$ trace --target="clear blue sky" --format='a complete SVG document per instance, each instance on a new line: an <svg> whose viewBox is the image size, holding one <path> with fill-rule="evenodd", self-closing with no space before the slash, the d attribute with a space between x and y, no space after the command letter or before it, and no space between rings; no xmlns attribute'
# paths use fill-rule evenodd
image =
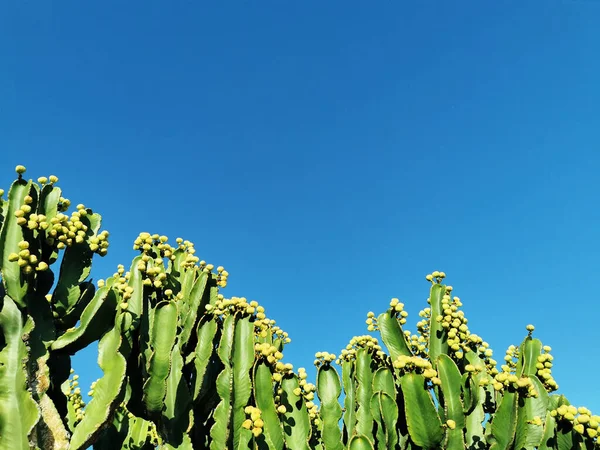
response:
<svg viewBox="0 0 600 450"><path fill-rule="evenodd" d="M537 325L535 335L554 348L556 380L573 403L600 411L600 395L594 392L600 370L598 281L600 161L600 2L596 1L312 1L183 2L123 1L82 2L4 1L0 7L0 185L7 189L16 164L25 164L31 177L55 173L74 204L82 202L100 212L112 237L110 254L93 269L94 278L104 278L135 255L130 245L140 230L194 240L201 258L230 270L230 283L224 293L259 300L293 339L284 359L310 368L315 351L339 352L353 335L364 334L366 311L382 312L391 297L400 297L407 305L413 327L428 294L425 273L443 269L464 303L471 330L489 340L499 361L508 345L521 343L528 322ZM96 374L80 364L93 362L94 355L78 360L84 379Z"/></svg>

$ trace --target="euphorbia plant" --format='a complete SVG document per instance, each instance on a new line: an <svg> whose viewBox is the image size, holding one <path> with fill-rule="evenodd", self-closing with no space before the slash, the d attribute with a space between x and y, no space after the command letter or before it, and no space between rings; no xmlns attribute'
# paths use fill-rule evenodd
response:
<svg viewBox="0 0 600 450"><path fill-rule="evenodd" d="M107 254L109 233L100 230L101 216L81 204L67 215L71 203L63 197L55 176L38 178L38 182L24 179L25 167L17 166L18 177L0 204L0 449L135 449L166 448L189 449L352 449L585 449L598 448L599 417L554 393L558 387L552 376L552 350L533 337L532 325L520 346L510 346L499 368L489 344L470 331L459 300L444 282L445 274L437 271L425 277L431 284L427 307L421 311L415 334L403 328L408 315L399 299L392 299L386 312L366 315L369 334L355 336L338 356L325 352L316 353L317 382L309 383L306 370L284 361L284 350L290 339L257 302L241 297L226 297L220 292L227 284L229 272L197 258L193 243L145 232L134 239L134 250L140 253L110 277L93 285L90 281L92 258ZM71 368L71 356L97 340L101 378L92 383L89 404L84 404L78 378Z"/></svg>

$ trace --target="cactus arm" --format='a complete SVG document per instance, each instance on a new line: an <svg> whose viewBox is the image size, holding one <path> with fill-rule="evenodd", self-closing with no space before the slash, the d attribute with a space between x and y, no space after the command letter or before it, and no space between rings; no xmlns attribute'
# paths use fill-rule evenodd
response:
<svg viewBox="0 0 600 450"><path fill-rule="evenodd" d="M341 385L339 377L335 369L328 364L324 364L318 368L317 375L317 391L321 404L320 412L322 423L322 440L325 450L343 450L342 437L338 424L342 416L342 409L337 400L341 394Z"/></svg>
<svg viewBox="0 0 600 450"><path fill-rule="evenodd" d="M254 323L250 321L250 317L242 317L237 320L235 325L234 344L232 351L233 375L233 440L234 448L238 448L240 439L240 430L242 430L242 424L246 419L246 415L244 409L250 398L252 389L250 376L250 372L253 366L255 353L254 348Z"/></svg>
<svg viewBox="0 0 600 450"><path fill-rule="evenodd" d="M282 392L281 400L282 405L286 406L287 411L284 416L283 423L284 438L288 448L296 450L311 450L308 444L311 434L311 426L306 405L302 397L295 394L294 390L299 388L299 383L296 375L284 377L281 384Z"/></svg>
<svg viewBox="0 0 600 450"><path fill-rule="evenodd" d="M128 282L128 286L132 288L131 297L127 300L128 306L127 311L131 313L136 323L136 329L139 318L143 313L144 305L144 296L143 275L137 265L143 262L141 255L134 258L129 271L130 275Z"/></svg>
<svg viewBox="0 0 600 450"><path fill-rule="evenodd" d="M24 239L23 228L17 224L17 218L14 213L25 203L24 199L30 192L31 188L31 184L20 178L12 184L8 196L8 206L0 234L0 268L2 271L2 281L8 296L21 308L25 308L25 297L28 290L30 276L23 274L21 269L17 262L12 262L8 260L11 253L19 253L20 251L18 244Z"/></svg>
<svg viewBox="0 0 600 450"><path fill-rule="evenodd" d="M381 391L386 393L392 398L396 396L396 393L394 377L391 370L387 367L379 367L375 372L373 377L372 388L373 392L377 392Z"/></svg>
<svg viewBox="0 0 600 450"><path fill-rule="evenodd" d="M61 189L51 184L47 184L41 189L39 205L38 209L40 213L46 216L46 222L51 224L51 220L58 214L58 204L62 193ZM47 234L44 230L44 236L41 240L41 250L42 260L50 264L54 263L58 256L58 252L54 246L47 243L45 238Z"/></svg>
<svg viewBox="0 0 600 450"><path fill-rule="evenodd" d="M150 422L139 417L134 417L129 419L128 432L125 440L126 444L122 447L125 450L138 450L155 447L151 445L148 445L148 441L150 428Z"/></svg>
<svg viewBox="0 0 600 450"><path fill-rule="evenodd" d="M544 420L547 412L549 400L549 396L545 388L536 376L531 376L531 380L539 396L521 399L518 409L517 416L517 423L515 445L517 449L533 450L539 447L542 441L544 433L543 421L538 424L532 422L535 417Z"/></svg>
<svg viewBox="0 0 600 450"><path fill-rule="evenodd" d="M489 376L487 373L485 363L480 356L471 350L470 350L465 353L465 358L469 364L473 365L478 372L469 374L467 373L463 374L463 378L464 410L466 414L468 414L481 403L482 395L481 397L482 391L479 387L480 381L487 378L489 380Z"/></svg>
<svg viewBox="0 0 600 450"><path fill-rule="evenodd" d="M7 214L9 202L4 200L0 195L0 230L1 230Z"/></svg>
<svg viewBox="0 0 600 450"><path fill-rule="evenodd" d="M261 410L264 426L263 431L265 440L270 450L282 450L284 447L284 439L282 429L275 406L273 394L274 393L271 369L264 361L260 361L255 364L254 375L254 394L256 402L256 406Z"/></svg>
<svg viewBox="0 0 600 450"><path fill-rule="evenodd" d="M66 424L68 429L72 432L74 430L77 423L77 415L73 403L67 398L71 391L70 384L70 380L67 379L62 383L60 387L66 401L66 410L63 414L64 420Z"/></svg>
<svg viewBox="0 0 600 450"><path fill-rule="evenodd" d="M370 403L373 393L373 380L374 374L371 366L372 362L372 358L366 348L359 348L356 354L356 369L355 378L357 386L356 390L357 394L357 402L358 406L356 415L357 419L355 433L370 437L373 429L373 416L371 413Z"/></svg>
<svg viewBox="0 0 600 450"><path fill-rule="evenodd" d="M461 375L459 369L451 358L445 354L440 354L437 362L437 366L438 375L442 383L441 388L443 396L443 400L446 419L454 421L456 428L447 430L447 439L446 448L449 450L461 450L465 448L465 444L463 432L465 425L465 419L461 397Z"/></svg>
<svg viewBox="0 0 600 450"><path fill-rule="evenodd" d="M542 342L538 339L534 339L527 336L521 345L520 352L519 365L521 370L517 370L517 375L520 376L526 375L530 377L536 375L537 370L536 367L538 355L540 356L542 348ZM545 387L543 390L546 391Z"/></svg>
<svg viewBox="0 0 600 450"><path fill-rule="evenodd" d="M549 412L547 412L544 425L544 433L541 442L539 446L539 450L551 450L555 449L556 435L556 422L555 418L551 416Z"/></svg>
<svg viewBox="0 0 600 450"><path fill-rule="evenodd" d="M115 409L121 401L125 392L124 385L126 370L126 358L120 351L122 339L120 329L120 317L118 317L115 326L100 339L98 363L103 372L103 376L97 381L94 390L94 396L86 408L86 412L81 422L76 426L71 439L71 450L77 450L87 448L97 437L112 415Z"/></svg>
<svg viewBox="0 0 600 450"><path fill-rule="evenodd" d="M192 287L189 298L185 298L185 301L189 307L188 312L183 319L183 325L180 338L182 348L184 349L193 331L197 321L198 312L200 308L200 304L206 290L207 285L207 281L209 277L209 273L200 272Z"/></svg>
<svg viewBox="0 0 600 450"><path fill-rule="evenodd" d="M405 404L406 418L409 433L412 440L415 444L426 449L431 449L438 448L444 437L441 421L438 414L429 391L425 388L425 379L423 375L408 373L401 378L401 387L403 392Z"/></svg>
<svg viewBox="0 0 600 450"><path fill-rule="evenodd" d="M152 353L148 365L148 378L145 382L143 388L143 401L147 411L150 415L158 414L162 411L167 388L167 378L170 372L172 350L175 344L175 340L177 335L177 306L174 301L164 301L157 304L156 308L150 336L150 346Z"/></svg>
<svg viewBox="0 0 600 450"><path fill-rule="evenodd" d="M396 317L393 316L390 310L388 310L378 316L377 322L382 339L389 352L393 361L401 355L406 356L413 356L405 337L401 326Z"/></svg>
<svg viewBox="0 0 600 450"><path fill-rule="evenodd" d="M485 413L482 403L478 403L465 417L465 434L466 444L468 449L475 449L482 445L485 441L485 432L482 424L485 419ZM483 387L474 387L479 390L483 392Z"/></svg>
<svg viewBox="0 0 600 450"><path fill-rule="evenodd" d="M3 343L3 347L0 353L0 448L14 450L29 450L28 436L39 419L40 413L36 404L31 395L26 388L26 373L22 362L27 356L27 351L23 336L31 331L32 324L31 320L23 327L21 314L15 303L9 296L5 295L0 301L0 330Z"/></svg>
<svg viewBox="0 0 600 450"><path fill-rule="evenodd" d="M462 389L463 395L463 400L464 414L469 414L478 405L480 392L476 384L473 376L468 373L464 373L461 378Z"/></svg>
<svg viewBox="0 0 600 450"><path fill-rule="evenodd" d="M75 328L69 329L52 343L51 348L54 351L61 350L73 354L99 339L103 334L109 330L114 321L117 296L112 288L105 286L97 291L92 299L83 311L80 320L80 325Z"/></svg>
<svg viewBox="0 0 600 450"><path fill-rule="evenodd" d="M574 438L573 425L562 421L557 424L556 439L556 450L580 450L580 447L577 442L574 442Z"/></svg>
<svg viewBox="0 0 600 450"><path fill-rule="evenodd" d="M557 423L555 418L551 415L550 410L556 409L559 405L560 400L561 396L554 394L556 395L549 395L548 402L548 410L546 414L544 426L544 434L538 450L554 450L556 447L556 439L557 441L556 433Z"/></svg>
<svg viewBox="0 0 600 450"><path fill-rule="evenodd" d="M62 331L75 326L80 321L82 313L89 304L93 298L95 293L95 287L91 281L85 281L79 284L79 288L80 294L73 307L55 322L55 325ZM38 274L38 285L37 289L39 294L40 279L40 275L49 276L54 277L51 271L48 271ZM113 320L108 320L109 324L113 324Z"/></svg>
<svg viewBox="0 0 600 450"><path fill-rule="evenodd" d="M108 450L123 449L123 444L129 431L129 421L122 411L117 410L112 420L106 427L93 445L93 450Z"/></svg>
<svg viewBox="0 0 600 450"><path fill-rule="evenodd" d="M202 319L198 325L197 330L197 344L195 349L193 362L194 366L194 381L193 398L196 402L208 388L205 382L205 376L207 368L213 357L214 349L214 343L217 332L217 322L213 319Z"/></svg>
<svg viewBox="0 0 600 450"><path fill-rule="evenodd" d="M77 302L80 298L80 291L79 284L86 280L91 271L93 253L90 247L90 242L87 240L81 243L73 243L65 249L60 267L60 273L57 285L53 293L52 302L55 310L60 318L68 314L72 309L76 307ZM88 234L94 235L98 232L101 222L100 214L94 213L80 217L81 222L88 226Z"/></svg>
<svg viewBox="0 0 600 450"><path fill-rule="evenodd" d="M342 379L345 396L344 401L344 409L343 418L345 437L345 443L354 430L356 423L356 391L354 382L355 360L347 361L346 360L342 362Z"/></svg>
<svg viewBox="0 0 600 450"><path fill-rule="evenodd" d="M377 426L373 428L375 429L374 435L372 432L373 441L378 450L386 450L386 444L387 446L386 437L386 430L385 426L383 422L382 412L380 402L380 397L384 392L378 391L373 394L371 398L370 405L371 414Z"/></svg>
<svg viewBox="0 0 600 450"><path fill-rule="evenodd" d="M378 448L382 450L394 449L398 441L397 426L398 414L398 408L394 398L384 391L378 391L373 394L371 402L371 409L374 417L378 424L377 437Z"/></svg>
<svg viewBox="0 0 600 450"><path fill-rule="evenodd" d="M360 435L354 435L351 439L348 446L348 450L374 450L373 444L371 442L366 436Z"/></svg>
<svg viewBox="0 0 600 450"><path fill-rule="evenodd" d="M169 444L174 445L170 448L188 449L192 450L192 444L187 431L190 425L191 396L187 385L182 376L183 366L183 357L180 350L179 343L176 343L172 352L172 363L166 385L167 387L165 399L165 409L163 413L162 422L164 433Z"/></svg>
<svg viewBox="0 0 600 450"><path fill-rule="evenodd" d="M224 367L218 376L216 382L217 391L220 401L214 412L214 420L215 422L210 431L211 441L210 446L211 450L219 450L229 448L232 439L231 432L231 407L232 385L233 381L232 376L231 360L232 348L234 344L235 320L235 315L227 315L224 321L222 333L218 350L218 355Z"/></svg>
<svg viewBox="0 0 600 450"><path fill-rule="evenodd" d="M377 430L377 447L383 450L394 447L398 440L396 428L398 417L398 408L395 402L396 394L395 383L392 371L386 367L379 367L373 376L372 389L373 394L370 405L372 414L378 425Z"/></svg>
<svg viewBox="0 0 600 450"><path fill-rule="evenodd" d="M475 374L469 374L465 373L463 376L463 397L465 417L465 434L467 449L476 448L485 442L485 432L482 424L485 419L484 404L486 401L486 389L478 384L481 380L490 378L486 370L485 362L474 352L470 350L465 353L465 357L468 362L476 368L479 372Z"/></svg>
<svg viewBox="0 0 600 450"><path fill-rule="evenodd" d="M491 445L489 450L506 450L510 449L515 437L517 422L518 398L518 393L506 391L503 396L494 415L491 425L491 430L488 436L488 441Z"/></svg>
<svg viewBox="0 0 600 450"><path fill-rule="evenodd" d="M429 357L433 365L438 361L438 356L448 352L447 333L440 322L435 319L439 316L443 315L442 304L442 299L445 293L446 286L439 284L433 284L430 291L431 315L429 341Z"/></svg>
<svg viewBox="0 0 600 450"><path fill-rule="evenodd" d="M51 448L54 450L69 450L69 434L66 429L62 419L54 404L48 395L43 395L39 401L39 405L42 419L38 425L38 442L42 449Z"/></svg>

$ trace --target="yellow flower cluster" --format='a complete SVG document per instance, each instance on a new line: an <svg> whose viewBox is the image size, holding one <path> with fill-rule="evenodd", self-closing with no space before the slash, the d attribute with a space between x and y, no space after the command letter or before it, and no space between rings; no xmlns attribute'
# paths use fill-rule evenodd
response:
<svg viewBox="0 0 600 450"><path fill-rule="evenodd" d="M519 348L514 345L510 345L506 351L504 358L505 363L501 367L502 371L506 373L515 373L518 360L520 356L520 352Z"/></svg>
<svg viewBox="0 0 600 450"><path fill-rule="evenodd" d="M446 276L445 272L435 271L430 274L426 275L426 280L428 281L433 283L431 284L438 284L442 282L442 281Z"/></svg>
<svg viewBox="0 0 600 450"><path fill-rule="evenodd" d="M534 416L531 420L527 420L527 423L538 426L542 426L543 424L542 418L538 416Z"/></svg>
<svg viewBox="0 0 600 450"><path fill-rule="evenodd" d="M462 359L465 351L478 344L483 343L477 335L471 335L467 325L467 320L464 315L464 312L458 309L463 305L458 297L451 298L450 293L452 289L449 285L442 299L442 305L443 315L437 316L435 320L441 323L441 326L446 330L448 337L448 344L451 352L451 356L458 360Z"/></svg>
<svg viewBox="0 0 600 450"><path fill-rule="evenodd" d="M575 431L580 434L596 440L597 445L599 442L597 438L600 434L600 416L592 414L590 410L584 407L580 407L578 408L572 405L562 405L556 409L551 411L550 414L558 420L563 420L571 423Z"/></svg>
<svg viewBox="0 0 600 450"><path fill-rule="evenodd" d="M116 289L121 295L122 301L120 304L120 308L124 310L128 309L128 301L132 296L134 291L133 287L129 286L130 272L125 272L125 269L123 265L118 265L117 270L113 275L112 280L112 287ZM99 286L104 285L103 280L99 280L98 284Z"/></svg>
<svg viewBox="0 0 600 450"><path fill-rule="evenodd" d="M420 311L418 316L423 319L416 323L418 334L423 337L423 342L427 342L429 338L430 328L431 312L431 308L427 307Z"/></svg>
<svg viewBox="0 0 600 450"><path fill-rule="evenodd" d="M402 325L406 324L407 320L408 314L404 309L404 303L401 303L398 298L392 298L390 302L390 309L393 315L397 317L400 324Z"/></svg>
<svg viewBox="0 0 600 450"><path fill-rule="evenodd" d="M409 330L405 330L404 334L411 350L414 355L423 357L427 357L428 354L427 350L428 346L428 341L426 337L422 334L412 334Z"/></svg>
<svg viewBox="0 0 600 450"><path fill-rule="evenodd" d="M536 373L538 377L542 382L545 388L550 392L558 390L558 385L552 376L551 369L553 365L552 363L553 357L550 353L552 347L548 346L543 346L543 353L538 356L536 366Z"/></svg>
<svg viewBox="0 0 600 450"><path fill-rule="evenodd" d="M138 268L142 272L147 271L145 264L152 260L157 265L164 265L164 260L161 264L159 260L165 259L173 261L177 258L177 254L185 253L185 257L179 265L184 269L190 269L198 265L201 270L206 273L210 272L214 269L214 265L209 264L195 256L196 251L193 243L187 240L180 238L176 239L176 247L171 246L168 242L168 237L163 235L155 234L151 234L147 232L143 232L134 240L133 249L138 250L142 253L143 265L141 262ZM218 269L219 274L217 279L219 287L225 287L227 283L228 272L221 266Z"/></svg>
<svg viewBox="0 0 600 450"><path fill-rule="evenodd" d="M535 388L530 378L526 376L519 377L513 373L508 372L503 370L494 377L493 386L495 390L500 392L506 389L512 392L519 391L523 396L536 398L539 394Z"/></svg>
<svg viewBox="0 0 600 450"><path fill-rule="evenodd" d="M158 257L173 260L175 259L175 250L171 245L167 243L169 237L156 234L151 234L147 232L141 232L134 241L133 248L134 250L138 250L143 254L149 255L150 257L154 258ZM193 244L189 246L193 248Z"/></svg>
<svg viewBox="0 0 600 450"><path fill-rule="evenodd" d="M264 314L264 308L255 301L248 302L246 298L242 297L236 297L226 298L219 294L214 305L209 304L205 306L206 311L216 316L231 315L238 313L245 315L255 315L257 320L263 320L266 318Z"/></svg>
<svg viewBox="0 0 600 450"><path fill-rule="evenodd" d="M314 366L319 367L322 365L328 365L332 363L332 362L336 360L336 356L337 355L326 352L317 352L315 355Z"/></svg>
<svg viewBox="0 0 600 450"><path fill-rule="evenodd" d="M17 262L21 270L25 274L31 274L34 270L39 271L46 271L49 267L47 263L38 259L38 256L30 252L29 246L29 242L25 241L18 242L19 253L10 253L7 259L11 262Z"/></svg>
<svg viewBox="0 0 600 450"><path fill-rule="evenodd" d="M58 177L54 176L55 175L50 175L49 178L45 177L40 177L38 178L38 182L42 185L44 185L48 183L52 185L53 184L57 182L58 182ZM26 171L26 167L22 165L17 165L15 168L16 173L18 174L18 178L22 180L22 176ZM1 193L0 196L2 195Z"/></svg>
<svg viewBox="0 0 600 450"><path fill-rule="evenodd" d="M284 363L281 361L283 358L283 353L275 346L267 342L260 343L255 343L254 347L257 358L263 358L273 367L274 371L272 378L276 383L280 383L284 376L293 373L293 365L289 363Z"/></svg>
<svg viewBox="0 0 600 450"><path fill-rule="evenodd" d="M72 368L69 373L73 376L68 379L66 396L68 400L72 405L74 409L75 413L75 423L79 423L83 418L85 414L85 403L82 398L78 380L80 376L74 375L74 371Z"/></svg>
<svg viewBox="0 0 600 450"><path fill-rule="evenodd" d="M244 412L250 417L242 423L242 427L248 430L251 430L254 436L257 437L263 433L264 422L261 417L261 409L251 406L245 406Z"/></svg>
<svg viewBox="0 0 600 450"><path fill-rule="evenodd" d="M229 274L223 267L224 266L221 266L217 267L217 275L218 273L217 284L221 287L226 287Z"/></svg>
<svg viewBox="0 0 600 450"><path fill-rule="evenodd" d="M261 338L266 338L270 336L275 344L282 346L291 342L291 339L287 332L283 331L279 326L276 326L276 321L266 317L264 308L256 303L256 309L254 325L255 325L255 335Z"/></svg>
<svg viewBox="0 0 600 450"><path fill-rule="evenodd" d="M374 331L378 330L377 321L377 320L374 313L375 312L369 311L367 315L367 317L366 322L368 331Z"/></svg>
<svg viewBox="0 0 600 450"><path fill-rule="evenodd" d="M58 213L49 219L45 214L37 214L34 210L36 206L33 197L28 195L24 197L24 204L17 209L14 214L17 219L17 224L30 230L37 230L45 233L45 242L58 250L77 244L81 244L89 239L89 249L103 257L108 253L108 232L104 231L96 235L92 235L84 218L94 212L81 204L77 205L77 210L72 213L70 217L61 212L67 210L70 205L69 200L61 197L58 206Z"/></svg>
<svg viewBox="0 0 600 450"><path fill-rule="evenodd" d="M393 363L393 367L405 373L416 373L421 374L435 385L441 385L441 381L437 376L437 371L432 366L431 362L427 359L416 356L410 356L400 355Z"/></svg>
<svg viewBox="0 0 600 450"><path fill-rule="evenodd" d="M470 350L476 352L485 363L488 374L492 376L497 375L496 361L492 359L493 352L488 343L479 336L470 332L464 312L460 309L463 305L459 297L451 297L453 286L445 286L445 292L442 298L442 313L433 318L431 308L426 308L418 314L425 319L417 323L417 329L421 337L411 336L409 332L405 334L414 353L421 356L426 356L426 345L428 341L430 332L429 325L432 319L436 321L447 331L450 354L455 360L459 361L463 359L466 352ZM427 275L426 279L434 284L440 284L447 274L436 271L431 274ZM432 303L430 298L427 303Z"/></svg>
<svg viewBox="0 0 600 450"><path fill-rule="evenodd" d="M337 364L341 364L342 361L350 361L356 358L357 349L364 348L371 353L374 358L384 361L388 358L379 343L378 339L369 335L363 335L361 336L354 336L350 341L346 348L342 350L340 355L336 362Z"/></svg>
<svg viewBox="0 0 600 450"><path fill-rule="evenodd" d="M265 309L254 300L249 302L245 297L232 297L229 299L224 298L222 294L219 294L217 300L214 305L205 305L207 313L217 316L239 313L253 316L254 320L255 335L261 338L266 338L270 336L274 343L280 342L282 346L291 342L291 339L287 333L277 326L275 320L267 318L265 313Z"/></svg>
<svg viewBox="0 0 600 450"><path fill-rule="evenodd" d="M98 380L97 380L93 382L92 382L90 386L90 391L88 392L88 396L91 397L95 396L94 395L94 390Z"/></svg>
<svg viewBox="0 0 600 450"><path fill-rule="evenodd" d="M306 381L308 376L305 368L299 368L298 370L299 388L294 389L294 394L298 396L302 396L308 411L310 420L317 426L319 425L319 421L318 408L313 401L315 396L316 386L313 384Z"/></svg>

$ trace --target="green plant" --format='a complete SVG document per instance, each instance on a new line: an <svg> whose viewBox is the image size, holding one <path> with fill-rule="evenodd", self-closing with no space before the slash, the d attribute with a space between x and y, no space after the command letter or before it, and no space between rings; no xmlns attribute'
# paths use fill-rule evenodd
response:
<svg viewBox="0 0 600 450"><path fill-rule="evenodd" d="M0 204L0 449L129 449L352 449L598 449L599 418L585 408L575 408L562 396L554 393L558 387L553 378L551 349L533 337L533 325L520 346L510 346L499 370L487 343L470 331L459 300L443 282L445 274L437 271L426 277L431 284L428 306L421 311L416 335L402 328L408 317L400 300L392 299L386 312L367 315L367 330L379 333L381 341L371 334L354 337L338 357L325 351L316 353L316 384L308 383L306 371L283 361L284 351L290 340L257 302L238 297L225 298L219 291L227 285L228 272L198 259L192 243L178 238L173 246L165 236L142 233L133 242L138 254L127 268L120 265L114 275L93 285L89 280L93 255L106 255L109 233L100 231L100 215L81 204L68 216L69 201L63 198L55 177L40 178L37 183L23 179L24 167L17 166L18 177ZM89 405L83 402L78 377L71 369L71 356L96 340L102 377L91 385Z"/></svg>

